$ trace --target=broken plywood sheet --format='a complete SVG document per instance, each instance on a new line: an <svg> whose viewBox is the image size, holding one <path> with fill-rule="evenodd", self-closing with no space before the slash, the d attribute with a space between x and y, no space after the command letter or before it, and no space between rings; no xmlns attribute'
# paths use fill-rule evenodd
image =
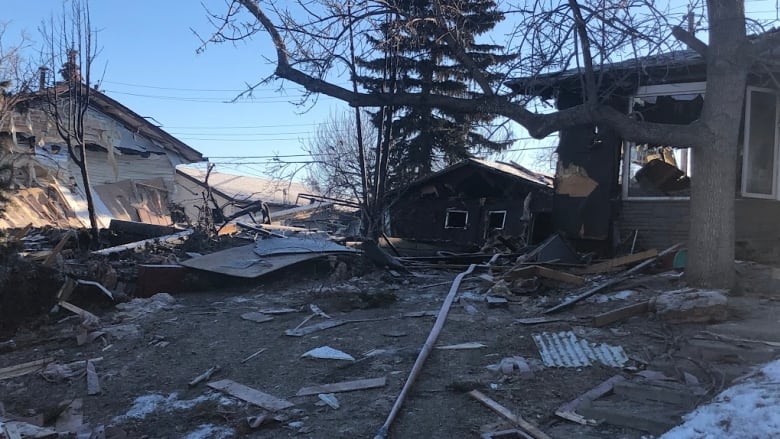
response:
<svg viewBox="0 0 780 439"><path fill-rule="evenodd" d="M259 240L256 243L255 254L262 256L266 256L286 254L330 253L337 253L341 252L352 253L357 250L343 246L327 239L319 238L293 237L285 238L273 237Z"/></svg>
<svg viewBox="0 0 780 439"><path fill-rule="evenodd" d="M223 392L240 399L263 408L270 411L282 410L294 406L291 402L281 399L231 380L226 379L209 383L207 385L212 388Z"/></svg>
<svg viewBox="0 0 780 439"><path fill-rule="evenodd" d="M613 367L623 367L628 360L627 356L622 347L604 344L598 345L583 339L578 339L572 331L556 333L545 333L533 335L534 341L538 348L545 366L550 367L578 367L589 366L596 362Z"/></svg>
<svg viewBox="0 0 780 439"><path fill-rule="evenodd" d="M323 256L319 253L277 255L260 258L255 252L255 243L248 245L232 248L183 261L181 265L192 268L243 278L256 278L285 267Z"/></svg>

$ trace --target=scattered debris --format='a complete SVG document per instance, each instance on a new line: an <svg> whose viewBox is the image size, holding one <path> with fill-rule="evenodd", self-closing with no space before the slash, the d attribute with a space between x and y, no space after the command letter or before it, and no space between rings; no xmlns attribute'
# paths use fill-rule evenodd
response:
<svg viewBox="0 0 780 439"><path fill-rule="evenodd" d="M260 309L257 311L263 314L273 315L280 314L286 314L291 313L298 312L301 310L290 308L262 308L264 309Z"/></svg>
<svg viewBox="0 0 780 439"><path fill-rule="evenodd" d="M334 409L339 409L340 405L337 399L334 394L330 393L324 394L326 393L321 393L317 395L319 399L329 406Z"/></svg>
<svg viewBox="0 0 780 439"><path fill-rule="evenodd" d="M270 411L277 411L295 406L290 402L230 380L227 379L219 381L213 382L206 384L211 388L228 394L242 400L258 406Z"/></svg>
<svg viewBox="0 0 780 439"><path fill-rule="evenodd" d="M380 378L364 379L351 381L347 381L336 383L301 388L296 394L296 396L304 396L323 393L334 393L345 392L382 387L386 385L386 380L385 376Z"/></svg>
<svg viewBox="0 0 780 439"><path fill-rule="evenodd" d="M556 333L545 333L533 335L533 339L539 349L544 365L548 367L582 367L592 365L595 360L606 366L617 367L623 367L629 359L621 346L612 346L605 344L597 345L586 340L579 340L572 331Z"/></svg>
<svg viewBox="0 0 780 439"><path fill-rule="evenodd" d="M174 297L167 293L159 293L147 298L136 298L128 302L117 304L116 308L122 312L116 314L115 319L126 320L134 320L158 312L158 311L171 309L176 301Z"/></svg>
<svg viewBox="0 0 780 439"><path fill-rule="evenodd" d="M538 439L551 439L550 437L535 426L524 419L485 395L477 390L472 390L468 394L476 399L506 419L515 424L522 429L533 438Z"/></svg>
<svg viewBox="0 0 780 439"><path fill-rule="evenodd" d="M505 375L511 375L516 374L523 378L533 378L534 376L533 372L527 361L522 356L515 356L504 358L497 364L488 365L487 369L495 372L499 372Z"/></svg>
<svg viewBox="0 0 780 439"><path fill-rule="evenodd" d="M301 357L305 357L322 359L345 360L351 361L355 361L354 357L342 351L333 348L328 346L323 346L318 348L313 349L302 354Z"/></svg>
<svg viewBox="0 0 780 439"><path fill-rule="evenodd" d="M210 368L200 375L196 377L188 383L189 387L193 387L204 381L210 379L213 374L221 370L219 365L215 365Z"/></svg>
<svg viewBox="0 0 780 439"><path fill-rule="evenodd" d="M103 249L91 252L95 255L105 256L130 250L133 250L157 243L164 242L172 242L179 241L195 233L193 229L188 229L183 231L169 235L152 238L113 247Z"/></svg>

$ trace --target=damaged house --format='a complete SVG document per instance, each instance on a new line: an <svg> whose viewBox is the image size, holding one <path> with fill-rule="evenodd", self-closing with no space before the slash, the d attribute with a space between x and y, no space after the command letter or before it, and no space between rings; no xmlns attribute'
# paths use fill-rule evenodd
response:
<svg viewBox="0 0 780 439"><path fill-rule="evenodd" d="M178 166L175 172L175 183L176 189L174 197L175 204L182 207L188 221L197 223L205 203L212 212L217 223L227 218L249 216L257 222L263 222L263 207L267 207L267 214L293 208L302 203L300 195L310 194L311 190L303 184L286 180L276 180L217 172L189 166ZM308 204L309 200L304 199L303 203ZM211 195L209 200L209 190Z"/></svg>
<svg viewBox="0 0 780 439"><path fill-rule="evenodd" d="M97 90L91 90L89 105L85 118L86 159L99 227L108 227L111 219L167 225L172 224L169 207L174 186L174 166L204 160L202 154L169 134L150 121ZM51 225L57 227L90 227L86 199L79 168L69 156L66 146L48 112L45 91L30 94L0 125L0 164L10 167L12 175L12 190L4 212L0 218L0 228L21 228L31 223L36 227Z"/></svg>
<svg viewBox="0 0 780 439"><path fill-rule="evenodd" d="M389 235L396 238L470 246L480 246L494 234L524 238L528 242L537 242L551 234L550 219L552 179L548 176L534 172L514 163L492 162L480 159L470 158L424 178L418 180L392 194L393 200L387 209L385 224Z"/></svg>
<svg viewBox="0 0 780 439"><path fill-rule="evenodd" d="M690 148L676 148L672 145L644 144L625 141L606 126L580 125L559 132L558 158L553 205L553 218L556 230L582 246L607 248L623 240L636 239L645 247L665 248L687 239L690 224L689 199L694 154ZM763 71L750 74L745 98L738 170L742 175L734 189L736 198L736 249L738 258L761 260L777 259L780 235L772 218L780 216L780 189L778 185L778 127L780 90L771 72ZM683 50L650 57L633 59L601 67L598 72L605 90L609 89L609 104L646 121L673 124L689 124L699 118L705 98L706 72L704 59L693 51ZM532 78L514 80L510 84L517 92L555 101L559 110L581 104L581 79L578 71L566 71Z"/></svg>

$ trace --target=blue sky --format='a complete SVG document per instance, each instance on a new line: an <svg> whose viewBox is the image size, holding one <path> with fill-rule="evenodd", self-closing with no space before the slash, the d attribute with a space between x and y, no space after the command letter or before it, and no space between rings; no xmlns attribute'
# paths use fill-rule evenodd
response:
<svg viewBox="0 0 780 439"><path fill-rule="evenodd" d="M229 157L259 157L242 160L241 173L262 175L264 156L299 154L301 141L312 136L317 124L325 121L329 114L342 111L348 107L334 99L324 96L313 106L301 107L294 104L302 94L300 87L288 82L275 81L257 88L254 99L225 104L245 89L247 83L253 84L271 74L272 68L263 57L274 55L268 35L260 34L250 41L209 46L205 53L196 53L201 43L192 30L207 37L213 29L201 2L174 0L136 0L132 1L92 0L90 4L93 26L98 29L97 44L102 49L93 68L93 76L102 77L101 90L143 116L151 117L166 130L222 165L218 169L225 172L236 167L230 164L240 161ZM63 0L3 0L4 10L12 12L1 19L11 23L5 38L12 39L24 30L35 44L41 38L38 29L42 20L61 15ZM544 171L550 171L551 161L543 159L553 150L543 149L509 154L509 158ZM776 18L775 0L747 0L746 9L750 18ZM218 13L225 11L225 0L202 0L205 5ZM534 148L554 146L554 138L531 143ZM672 4L680 3L679 10L684 13L686 1L674 0ZM284 91L277 90L284 84Z"/></svg>

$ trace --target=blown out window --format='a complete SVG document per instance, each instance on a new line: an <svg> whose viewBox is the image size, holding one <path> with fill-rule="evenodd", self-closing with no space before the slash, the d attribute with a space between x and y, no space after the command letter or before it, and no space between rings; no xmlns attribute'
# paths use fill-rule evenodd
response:
<svg viewBox="0 0 780 439"><path fill-rule="evenodd" d="M446 214L445 224L445 228L466 228L468 219L468 212L460 210L448 210Z"/></svg>
<svg viewBox="0 0 780 439"><path fill-rule="evenodd" d="M690 193L690 181L692 173L692 156L690 148L679 148L674 145L639 143L625 143L624 148L624 197L629 198L688 197ZM641 87L632 101L630 110L638 119L649 122L686 125L691 123L699 118L703 107L705 82Z"/></svg>
<svg viewBox="0 0 780 439"><path fill-rule="evenodd" d="M506 211L490 211L488 214L488 229L493 230L495 229L500 230L504 228L506 215Z"/></svg>

